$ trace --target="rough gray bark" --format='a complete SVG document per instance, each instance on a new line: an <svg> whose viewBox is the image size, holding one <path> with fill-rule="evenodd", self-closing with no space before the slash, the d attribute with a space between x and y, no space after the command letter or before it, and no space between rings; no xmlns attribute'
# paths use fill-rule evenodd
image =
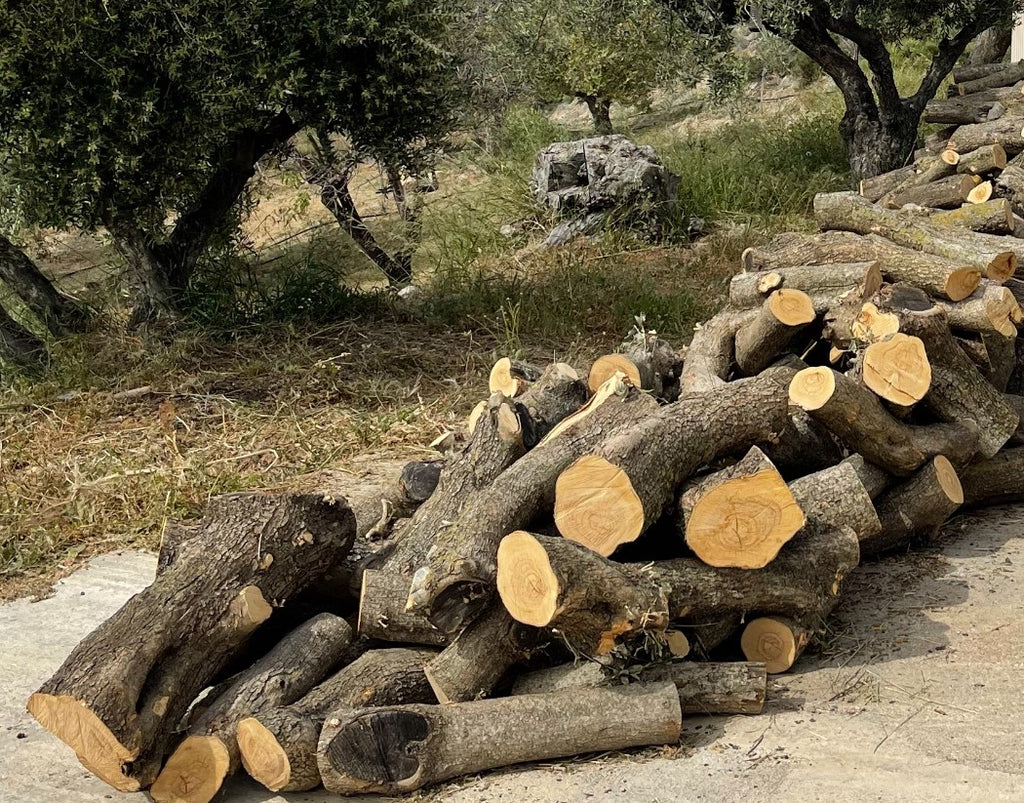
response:
<svg viewBox="0 0 1024 803"><path fill-rule="evenodd" d="M72 299L58 291L50 280L43 274L32 260L5 237L0 236L0 278L25 304L42 322L51 333L58 336L80 329L85 319L84 310Z"/></svg>

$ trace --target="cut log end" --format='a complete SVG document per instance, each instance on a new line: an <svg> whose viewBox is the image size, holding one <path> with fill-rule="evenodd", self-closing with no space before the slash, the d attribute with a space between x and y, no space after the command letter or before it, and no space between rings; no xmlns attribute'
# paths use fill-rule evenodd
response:
<svg viewBox="0 0 1024 803"><path fill-rule="evenodd" d="M993 191L993 184L989 181L984 181L971 189L967 192L966 197L967 202L974 204L983 203L987 201L992 197Z"/></svg>
<svg viewBox="0 0 1024 803"><path fill-rule="evenodd" d="M158 803L208 803L219 791L229 771L230 757L227 747L222 740L214 736L190 736L184 740L171 756L150 789L151 797Z"/></svg>
<svg viewBox="0 0 1024 803"><path fill-rule="evenodd" d="M489 389L491 393L500 392L511 398L521 393L524 389L522 380L512 374L512 361L508 358L501 358L493 366L489 376Z"/></svg>
<svg viewBox="0 0 1024 803"><path fill-rule="evenodd" d="M835 393L836 389L835 377L831 369L827 367L806 368L797 373L791 381L789 391L789 396L791 403L807 411L812 411L820 409L830 400Z"/></svg>
<svg viewBox="0 0 1024 803"><path fill-rule="evenodd" d="M923 343L919 338L898 333L886 340L873 343L865 350L863 361L863 378L865 385L881 397L897 405L908 407L923 399L930 387L932 375L931 368Z"/></svg>
<svg viewBox="0 0 1024 803"><path fill-rule="evenodd" d="M621 372L630 383L637 387L641 387L641 377L639 369L633 361L623 354L614 353L599 357L592 366L588 379L588 385L591 392L596 393L606 381L614 377L617 372Z"/></svg>
<svg viewBox="0 0 1024 803"><path fill-rule="evenodd" d="M530 533L519 531L507 535L499 545L498 556L497 590L504 606L511 616L521 623L536 627L546 627L556 615L559 585L546 551L541 543Z"/></svg>
<svg viewBox="0 0 1024 803"><path fill-rule="evenodd" d="M602 457L594 455L584 455L558 477L556 487L554 518L559 531L564 537L582 544L604 556L610 555L622 544L634 541L644 529L645 519L643 505L628 476L623 470Z"/></svg>
<svg viewBox="0 0 1024 803"><path fill-rule="evenodd" d="M237 730L237 740L241 754L242 763L247 773L270 791L276 792L285 788L291 780L291 766L286 752L280 745L274 735L255 718L246 718L239 723Z"/></svg>
<svg viewBox="0 0 1024 803"><path fill-rule="evenodd" d="M947 148L940 155L941 160L946 164L954 166L958 165L960 161L960 154L955 150Z"/></svg>
<svg viewBox="0 0 1024 803"><path fill-rule="evenodd" d="M417 780L421 767L415 746L425 741L431 732L431 724L423 715L415 711L395 709L378 709L356 717L325 745L320 746L325 759L340 772L376 784L391 784L396 791L412 790L418 786Z"/></svg>
<svg viewBox="0 0 1024 803"><path fill-rule="evenodd" d="M741 636L741 647L748 661L764 663L766 671L770 674L777 674L787 671L792 667L809 640L809 631L786 620L772 617L762 617L748 622Z"/></svg>
<svg viewBox="0 0 1024 803"><path fill-rule="evenodd" d="M961 482L955 469L949 460L944 456L940 455L935 458L933 463L937 479L942 490L950 501L958 505L963 504L964 500L964 492Z"/></svg>
<svg viewBox="0 0 1024 803"><path fill-rule="evenodd" d="M125 747L95 713L83 703L69 696L35 693L29 699L27 706L29 713L44 727L72 748L81 763L91 772L117 790L125 792L134 792L140 789L139 781L125 773L123 766L136 758L137 753Z"/></svg>
<svg viewBox="0 0 1024 803"><path fill-rule="evenodd" d="M986 277L1000 284L1004 283L1009 279L1015 275L1017 267L1017 257L1015 253L1011 251L998 253L988 264L986 270Z"/></svg>
<svg viewBox="0 0 1024 803"><path fill-rule="evenodd" d="M769 307L772 313L778 321L788 326L800 326L808 324L815 319L815 313L813 301L807 293L799 290L782 288L772 293L769 297Z"/></svg>
<svg viewBox="0 0 1024 803"><path fill-rule="evenodd" d="M943 284L943 289L947 297L953 301L961 301L971 295L977 288L981 279L981 274L977 269L969 267L962 267L951 272Z"/></svg>

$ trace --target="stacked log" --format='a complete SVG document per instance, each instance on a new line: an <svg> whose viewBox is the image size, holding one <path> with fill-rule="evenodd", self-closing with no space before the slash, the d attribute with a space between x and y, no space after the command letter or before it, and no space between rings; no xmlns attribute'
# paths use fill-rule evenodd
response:
<svg viewBox="0 0 1024 803"><path fill-rule="evenodd" d="M951 97L929 104L928 118L959 126L914 164L863 183L860 192L820 194L813 203L821 233L784 235L745 254L723 310L699 326L685 352L639 325L614 352L597 356L588 372L502 357L490 372L488 393L442 460L411 464L372 492L244 494L213 499L203 520L169 527L155 582L82 642L28 703L32 715L73 749L84 766L118 790L150 789L155 801L209 802L232 772L244 770L273 792L325 787L340 794L407 792L460 775L518 762L675 741L685 713L758 713L765 700L766 674L788 671L820 633L858 563L930 541L958 508L1024 498L1024 350L1017 347L1017 326L1024 321L1014 277L1024 252L1024 107L1021 65L960 72ZM727 646L743 651L748 663L704 662Z"/></svg>

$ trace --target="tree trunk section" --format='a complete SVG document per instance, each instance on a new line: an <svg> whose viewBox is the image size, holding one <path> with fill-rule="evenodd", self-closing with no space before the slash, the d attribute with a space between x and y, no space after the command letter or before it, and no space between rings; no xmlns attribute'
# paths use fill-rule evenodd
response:
<svg viewBox="0 0 1024 803"><path fill-rule="evenodd" d="M406 610L411 580L408 576L381 570L366 569L362 574L362 592L360 596L358 631L361 635L384 642L438 646L445 646L449 641L448 636L436 628L424 616Z"/></svg>
<svg viewBox="0 0 1024 803"><path fill-rule="evenodd" d="M583 95L582 98L586 103L591 115L595 134L600 135L606 135L614 133L610 117L610 109L611 101L598 95Z"/></svg>
<svg viewBox="0 0 1024 803"><path fill-rule="evenodd" d="M966 228L976 232L991 234L1013 235L1016 225L1011 202L1005 199L994 199L982 203L965 205L959 208L931 215L932 222L945 226Z"/></svg>
<svg viewBox="0 0 1024 803"><path fill-rule="evenodd" d="M775 290L784 289L804 291L812 300L815 313L820 315L836 303L838 299L851 296L864 300L878 291L882 283L882 275L878 261L852 263L796 266L772 270L736 274L729 283L729 303L736 308L760 307Z"/></svg>
<svg viewBox="0 0 1024 803"><path fill-rule="evenodd" d="M947 146L963 154L988 145L999 144L1008 156L1014 156L1024 151L1024 117L1013 115L1005 115L994 121L963 125L956 129Z"/></svg>
<svg viewBox="0 0 1024 803"><path fill-rule="evenodd" d="M416 705L335 712L326 721L318 749L318 760L326 789L331 792L348 795L362 793L401 794L463 775L512 764L647 745L675 743L679 737L682 719L676 685L666 682L611 688L576 689L546 694L533 694L439 706Z"/></svg>
<svg viewBox="0 0 1024 803"><path fill-rule="evenodd" d="M39 368L46 354L46 348L43 342L22 325L16 321L0 305L0 359L8 361L24 369Z"/></svg>
<svg viewBox="0 0 1024 803"><path fill-rule="evenodd" d="M427 650L395 648L368 651L291 705L262 712L255 717L245 719L238 725L238 740L242 762L248 774L272 792L304 791L316 788L322 783L316 757L317 744L324 721L329 713L340 706L352 708L436 702L422 668L436 653Z"/></svg>
<svg viewBox="0 0 1024 803"><path fill-rule="evenodd" d="M0 236L0 278L25 304L40 320L51 333L58 336L79 330L84 322L85 314L75 301L59 292L52 283L26 254L12 244L7 238Z"/></svg>
<svg viewBox="0 0 1024 803"><path fill-rule="evenodd" d="M831 467L790 482L789 489L798 506L803 510L806 517L805 528L815 532L834 531L845 525L853 530L860 540L876 535L882 528L870 494L854 464L844 461Z"/></svg>
<svg viewBox="0 0 1024 803"><path fill-rule="evenodd" d="M939 209L954 209L966 202L969 193L978 183L972 176L951 175L938 180L906 188L901 188L883 198L880 203L890 209L898 209L910 205Z"/></svg>
<svg viewBox="0 0 1024 803"><path fill-rule="evenodd" d="M740 372L748 376L756 375L769 366L788 345L798 332L815 320L815 306L810 296L798 289L783 288L775 291L763 302L755 319L737 329L735 337L735 358Z"/></svg>
<svg viewBox="0 0 1024 803"><path fill-rule="evenodd" d="M958 302L935 301L936 306L944 311L950 325L966 331L980 333L997 333L1005 338L1015 337L1017 332L1016 324L1024 319L1020 305L1010 289L986 280L970 297Z"/></svg>
<svg viewBox="0 0 1024 803"><path fill-rule="evenodd" d="M272 602L287 599L314 581L345 554L353 542L354 520L346 505L314 495L237 494L211 499L196 536L184 540L176 561L77 646L58 671L28 702L29 711L39 722L73 748L84 766L116 789L133 792L150 785L156 777L180 719L201 690L225 666L248 636L270 615Z"/></svg>

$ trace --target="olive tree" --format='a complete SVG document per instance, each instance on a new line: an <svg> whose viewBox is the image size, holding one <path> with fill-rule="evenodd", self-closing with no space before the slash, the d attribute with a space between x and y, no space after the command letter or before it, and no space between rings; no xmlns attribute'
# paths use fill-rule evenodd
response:
<svg viewBox="0 0 1024 803"><path fill-rule="evenodd" d="M670 12L656 0L500 0L492 5L491 18L494 44L504 56L503 63L514 80L522 82L541 100L553 102L569 96L587 103L596 133L611 133L610 106L616 102L635 104L646 102L653 90L676 77L686 53L684 31Z"/></svg>
<svg viewBox="0 0 1024 803"><path fill-rule="evenodd" d="M220 4L196 0L68 0L55 14L53 5L37 0L10 0L0 5L0 147L30 223L108 230L125 257L140 291L141 311L179 307L196 265L212 241L234 225L257 164L305 127L344 135L352 149L406 167L447 132L451 124L451 93L457 64L447 45L448 27L456 11L449 4L422 0L240 0Z"/></svg>

